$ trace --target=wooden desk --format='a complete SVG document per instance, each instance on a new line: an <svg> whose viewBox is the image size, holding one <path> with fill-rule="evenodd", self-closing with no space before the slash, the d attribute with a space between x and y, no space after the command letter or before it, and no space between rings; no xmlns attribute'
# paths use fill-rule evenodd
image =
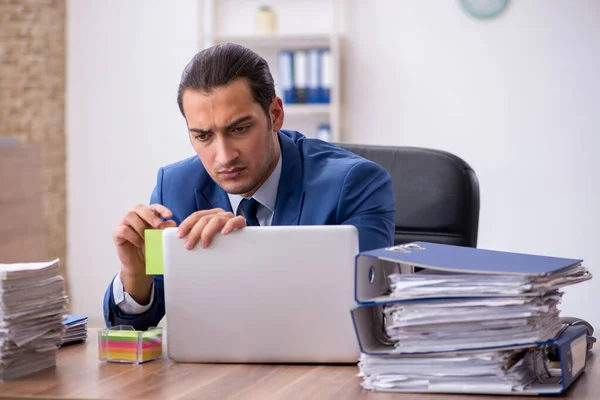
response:
<svg viewBox="0 0 600 400"><path fill-rule="evenodd" d="M70 346L60 349L56 367L19 380L0 383L0 398L38 398L63 399L84 398L103 399L107 398L120 399L230 399L354 399L395 400L488 399L492 400L511 399L531 399L533 397L464 395L377 393L361 389L357 366L295 366L273 365L213 365L172 363L166 358L141 365L103 363L98 360L97 332L91 329L88 343ZM576 399L597 399L600 388L600 368L594 366L596 356L589 359L587 371L574 384L563 398Z"/></svg>

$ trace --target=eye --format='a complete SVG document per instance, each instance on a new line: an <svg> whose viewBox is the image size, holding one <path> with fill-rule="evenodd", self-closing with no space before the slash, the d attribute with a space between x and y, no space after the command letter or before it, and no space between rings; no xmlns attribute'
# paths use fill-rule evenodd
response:
<svg viewBox="0 0 600 400"><path fill-rule="evenodd" d="M233 131L237 133L242 133L248 130L250 126L251 125L246 125L244 126L239 126L234 128Z"/></svg>
<svg viewBox="0 0 600 400"><path fill-rule="evenodd" d="M195 134L194 138L199 141L204 141L208 140L209 136L209 134L207 133L200 133L196 135Z"/></svg>

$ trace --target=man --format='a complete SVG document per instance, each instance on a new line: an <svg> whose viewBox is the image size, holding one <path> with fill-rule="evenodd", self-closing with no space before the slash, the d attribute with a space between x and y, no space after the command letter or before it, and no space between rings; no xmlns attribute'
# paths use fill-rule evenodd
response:
<svg viewBox="0 0 600 400"><path fill-rule="evenodd" d="M365 250L392 245L395 215L394 195L390 175L380 166L323 141L306 138L298 132L281 130L284 120L282 100L276 96L273 79L266 61L247 48L233 44L223 44L202 51L195 56L183 71L178 93L178 106L187 123L191 143L197 155L160 169L149 205L138 205L128 212L115 230L113 237L121 263L120 273L115 277L106 292L104 300L104 313L107 326L126 324L142 330L157 325L165 314L163 277L145 275L144 229L178 227L178 234L188 250L198 246L206 248L216 234L227 234L248 225L319 225L352 224L359 230L359 249Z"/></svg>

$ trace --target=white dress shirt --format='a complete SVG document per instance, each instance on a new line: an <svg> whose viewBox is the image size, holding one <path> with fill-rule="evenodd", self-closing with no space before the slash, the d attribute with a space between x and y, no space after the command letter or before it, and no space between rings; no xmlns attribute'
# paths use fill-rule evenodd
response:
<svg viewBox="0 0 600 400"><path fill-rule="evenodd" d="M282 166L282 157L281 154L275 169L261 187L256 191L252 197L260 203L257 212L257 219L261 226L270 226L273 218ZM113 298L116 305L123 312L129 314L140 314L148 310L152 306L154 295L154 286L153 284L149 303L146 305L140 305L125 291L121 280L118 273L113 280ZM228 194L230 204L236 215L240 214L239 206L244 197L240 195L232 194Z"/></svg>

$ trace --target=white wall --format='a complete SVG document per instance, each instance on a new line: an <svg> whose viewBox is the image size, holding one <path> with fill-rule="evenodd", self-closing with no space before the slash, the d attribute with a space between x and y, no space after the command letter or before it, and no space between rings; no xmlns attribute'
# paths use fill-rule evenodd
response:
<svg viewBox="0 0 600 400"><path fill-rule="evenodd" d="M462 11L458 1L348 0L348 51L345 67L346 140L357 142L424 146L453 151L472 165L480 178L482 202L479 243L481 247L584 258L595 273L600 275L597 227L600 223L600 160L592 156L600 147L600 140L595 134L600 124L600 24L600 3L593 0L574 2L539 0L514 2L500 19L485 22L473 20ZM90 315L92 324L101 325L101 299L107 284L119 268L110 234L126 210L138 202L147 202L159 166L192 154L174 99L181 70L196 49L198 1L189 0L165 3L154 0L87 2L68 1L68 85L67 102L69 211L68 256L73 312ZM587 318L600 328L600 314L592 305L600 289L600 279L569 289L562 308L566 313Z"/></svg>
<svg viewBox="0 0 600 400"><path fill-rule="evenodd" d="M194 154L187 138L185 123L176 106L176 91L182 69L197 49L197 0L180 0L167 4L158 0L112 0L97 2L70 0L68 4L68 87L67 91L68 177L68 268L73 312L90 316L90 325L100 326L102 322L102 296L112 277L118 272L119 265L110 234L126 211L136 204L148 202L159 166Z"/></svg>
<svg viewBox="0 0 600 400"><path fill-rule="evenodd" d="M514 1L499 19L488 21L474 20L463 12L458 1L351 1L348 17L348 53L346 62L345 91L347 140L357 142L431 147L450 151L464 158L476 170L481 186L480 247L579 258L598 276L593 280L567 289L562 308L564 314L585 317L600 329L600 312L597 307L600 289L600 156L600 2L593 0L570 2L555 0Z"/></svg>

